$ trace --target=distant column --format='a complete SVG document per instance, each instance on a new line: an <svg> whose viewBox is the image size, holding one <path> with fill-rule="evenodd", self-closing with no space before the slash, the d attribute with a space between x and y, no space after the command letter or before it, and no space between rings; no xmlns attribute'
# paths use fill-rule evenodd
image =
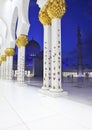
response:
<svg viewBox="0 0 92 130"><path fill-rule="evenodd" d="M1 67L2 61L0 56L0 58L0 80L1 78Z"/></svg>
<svg viewBox="0 0 92 130"><path fill-rule="evenodd" d="M5 51L6 56L7 54L6 67L6 79L7 79L11 80L13 77L13 57L15 53L14 48L7 48Z"/></svg>
<svg viewBox="0 0 92 130"><path fill-rule="evenodd" d="M47 8L45 5L40 11L39 14L39 19L42 24L44 28L44 50L43 48L44 52L43 59L44 59L43 66L43 85L42 89L49 89L51 86L51 20L47 13L46 7Z"/></svg>
<svg viewBox="0 0 92 130"><path fill-rule="evenodd" d="M8 76L9 72L9 66L8 55L6 58L6 69L7 67L6 72L6 79L9 79L9 74Z"/></svg>
<svg viewBox="0 0 92 130"><path fill-rule="evenodd" d="M4 63L4 79L6 79L6 60L2 63Z"/></svg>
<svg viewBox="0 0 92 130"><path fill-rule="evenodd" d="M6 55L2 55L1 58L2 62L1 67L1 78L5 78L5 65L6 59Z"/></svg>
<svg viewBox="0 0 92 130"><path fill-rule="evenodd" d="M24 82L25 72L25 46L27 45L28 41L28 39L26 35L21 34L16 41L16 43L18 47L18 62L17 75L17 80L21 82Z"/></svg>
<svg viewBox="0 0 92 130"><path fill-rule="evenodd" d="M1 79L3 79L3 60L1 65ZM2 59L1 59L2 60Z"/></svg>

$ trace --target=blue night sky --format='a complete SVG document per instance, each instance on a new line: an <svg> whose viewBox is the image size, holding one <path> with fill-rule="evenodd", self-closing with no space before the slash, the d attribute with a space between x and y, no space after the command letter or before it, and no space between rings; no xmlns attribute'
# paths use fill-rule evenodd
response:
<svg viewBox="0 0 92 130"><path fill-rule="evenodd" d="M83 65L88 64L90 68L92 65L92 46L92 0L66 0L67 8L65 15L63 16L61 25L62 29L62 48L63 58L65 59L69 59L70 61L71 62L76 64L77 52L77 28L79 24L81 31L82 38L81 36L81 38L83 46ZM39 8L35 1L37 0L30 0L29 9L29 21L31 25L30 24L29 35L29 40L33 39L31 38L33 37L40 45L42 50L43 48L43 28L38 18Z"/></svg>

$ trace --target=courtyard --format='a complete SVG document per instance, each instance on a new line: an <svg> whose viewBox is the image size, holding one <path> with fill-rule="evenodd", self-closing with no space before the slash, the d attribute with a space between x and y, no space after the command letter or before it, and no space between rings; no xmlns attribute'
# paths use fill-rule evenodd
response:
<svg viewBox="0 0 92 130"><path fill-rule="evenodd" d="M62 130L88 130L92 130L92 122L91 124L92 116L92 81L89 77L89 79L83 79L82 81L78 82L77 83L77 79L63 79L63 90L68 92L68 95L67 95L60 97L50 97L52 96L42 94L39 90L41 89L42 83L42 79L38 78L33 78L31 79L26 79L24 83L16 82L16 80L8 81L7 82L4 80L0 80L0 130L44 130Z"/></svg>

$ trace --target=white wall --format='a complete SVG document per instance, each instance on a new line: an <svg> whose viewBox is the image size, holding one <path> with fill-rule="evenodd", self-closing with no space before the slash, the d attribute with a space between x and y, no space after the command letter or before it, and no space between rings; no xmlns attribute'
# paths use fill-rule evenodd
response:
<svg viewBox="0 0 92 130"><path fill-rule="evenodd" d="M2 56L3 54L3 49L6 44L6 40L7 30L7 26L5 22L4 23L3 19L0 18L0 40L1 38L0 42L1 54Z"/></svg>

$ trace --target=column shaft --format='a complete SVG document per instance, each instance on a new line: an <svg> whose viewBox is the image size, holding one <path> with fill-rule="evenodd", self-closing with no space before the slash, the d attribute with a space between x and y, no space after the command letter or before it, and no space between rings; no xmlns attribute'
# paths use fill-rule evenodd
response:
<svg viewBox="0 0 92 130"><path fill-rule="evenodd" d="M6 61L4 61L3 64L4 67L3 72L4 80L6 77Z"/></svg>
<svg viewBox="0 0 92 130"><path fill-rule="evenodd" d="M50 46L51 44L51 26L50 25L46 25L45 27L44 25L44 54L43 59L44 57L43 68L43 87L41 88L45 89L49 89L50 86L51 88L51 54L50 56L51 50Z"/></svg>
<svg viewBox="0 0 92 130"><path fill-rule="evenodd" d="M62 67L61 66L61 20L58 18L54 19L52 19L52 89L50 90L54 91L59 92L57 91L62 91L61 76Z"/></svg>
<svg viewBox="0 0 92 130"><path fill-rule="evenodd" d="M4 75L4 63L2 61L1 68L1 79L3 79Z"/></svg>
<svg viewBox="0 0 92 130"><path fill-rule="evenodd" d="M7 57L6 60L6 79L9 79L9 57Z"/></svg>
<svg viewBox="0 0 92 130"><path fill-rule="evenodd" d="M9 79L10 81L13 77L13 56L9 56L8 59L9 57L8 61L9 59Z"/></svg>
<svg viewBox="0 0 92 130"><path fill-rule="evenodd" d="M22 81L23 82L24 81L25 71L25 47L24 46L20 46L22 47L18 48L18 67L17 72L18 70L17 79L18 81Z"/></svg>
<svg viewBox="0 0 92 130"><path fill-rule="evenodd" d="M0 80L1 78L1 64L0 66Z"/></svg>
<svg viewBox="0 0 92 130"><path fill-rule="evenodd" d="M13 56L7 56L6 67L6 79L7 79L11 80L13 77Z"/></svg>

